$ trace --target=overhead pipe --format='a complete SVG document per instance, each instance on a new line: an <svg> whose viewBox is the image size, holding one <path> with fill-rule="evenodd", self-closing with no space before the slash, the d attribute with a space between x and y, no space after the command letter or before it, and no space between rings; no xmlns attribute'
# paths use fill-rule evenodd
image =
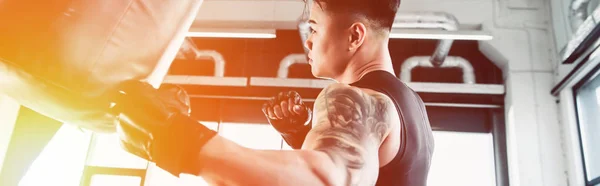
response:
<svg viewBox="0 0 600 186"><path fill-rule="evenodd" d="M572 29L573 30L577 30L579 26L583 23L588 16L588 12L587 8L589 4L589 0L573 0L570 5L569 10L570 25Z"/></svg>
<svg viewBox="0 0 600 186"><path fill-rule="evenodd" d="M223 57L219 52L212 50L199 50L190 38L186 38L185 42L182 44L181 48L176 56L180 59L207 60L205 59L211 60L215 63L214 70L214 77L224 77L225 61Z"/></svg>
<svg viewBox="0 0 600 186"><path fill-rule="evenodd" d="M191 38L192 37L186 37L179 50L176 57L178 58L176 59L191 59L195 58L196 54L195 54L198 49Z"/></svg>
<svg viewBox="0 0 600 186"><path fill-rule="evenodd" d="M600 27L598 26L600 22L600 8L596 8L595 10L589 13L591 15L586 17L582 22L577 25L570 25L576 28L569 41L566 45L564 51L562 55L562 64L570 64L578 62L579 57L584 55L588 55L592 50L587 49L594 46L600 32ZM582 3L589 7L591 5L597 7L600 1L595 1ZM585 12L584 8L580 8L580 12L581 11ZM576 19L572 16L570 16L571 19ZM583 4L578 6L584 6ZM587 15L588 13L584 13Z"/></svg>
<svg viewBox="0 0 600 186"><path fill-rule="evenodd" d="M458 31L459 27L459 23L455 16L451 14L444 12L411 12L413 13L402 14L398 14L395 19L392 28L414 28L437 29L443 29L447 31ZM445 60L448 54L454 40L448 39L440 40L435 50L430 59L430 60L435 67L440 67Z"/></svg>
<svg viewBox="0 0 600 186"><path fill-rule="evenodd" d="M195 59L198 60L211 59L214 63L215 64L214 69L214 76L217 77L224 77L225 63L223 56L219 53L213 50L197 50L196 53Z"/></svg>
<svg viewBox="0 0 600 186"><path fill-rule="evenodd" d="M293 65L294 64L302 63L303 64L308 64L307 58L305 54L290 54L283 58L280 62L277 78L287 78L289 73L289 67Z"/></svg>
<svg viewBox="0 0 600 186"><path fill-rule="evenodd" d="M192 40L188 38L184 43L181 48L178 54L178 59L203 60L212 60L215 64L213 76L201 76L179 75L168 75L163 82L164 83L184 84L191 85L225 86L230 86L243 87L247 86L247 78L237 77L224 77L225 63L223 56L219 53L215 51L211 50L198 50Z"/></svg>
<svg viewBox="0 0 600 186"><path fill-rule="evenodd" d="M455 56L448 56L439 68L458 68L462 69L463 75L463 83L468 84L475 84L476 82L475 78L474 69L469 61L461 57ZM401 67L400 74L398 75L402 81L407 83L411 81L411 71L416 67L434 67L434 65L429 61L430 57L428 56L416 56L406 59Z"/></svg>
<svg viewBox="0 0 600 186"><path fill-rule="evenodd" d="M570 25L573 31L574 30L578 30L588 17L593 14L596 9L598 9L600 1L598 0L573 0L570 5L569 8L569 13Z"/></svg>

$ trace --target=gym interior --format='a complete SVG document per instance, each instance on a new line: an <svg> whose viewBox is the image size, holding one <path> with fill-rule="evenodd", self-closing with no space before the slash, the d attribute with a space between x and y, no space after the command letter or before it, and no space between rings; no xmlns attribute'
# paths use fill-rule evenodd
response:
<svg viewBox="0 0 600 186"><path fill-rule="evenodd" d="M600 8L598 0L403 0L391 33L389 48L396 76L419 94L425 103L435 140L435 148L427 184L433 186L600 186L600 75ZM268 123L261 110L261 105L277 92L293 90L299 92L310 106L321 90L333 81L314 78L306 61L302 26L297 23L304 11L304 2L300 0L203 0L184 39L176 50L171 50L173 60L169 60L162 82L180 85L191 95L191 116L221 135L243 146L256 149L292 150ZM196 186L208 185L202 178L188 175L177 178L145 160L128 153L121 148L117 134L95 132L79 125L61 122L27 107L9 95L0 97L0 185L5 186L163 186L167 185ZM441 59L437 66L432 59Z"/></svg>

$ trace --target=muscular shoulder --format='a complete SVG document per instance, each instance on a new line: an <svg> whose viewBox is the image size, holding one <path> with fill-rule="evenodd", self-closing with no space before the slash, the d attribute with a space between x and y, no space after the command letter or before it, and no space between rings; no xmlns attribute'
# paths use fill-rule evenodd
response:
<svg viewBox="0 0 600 186"><path fill-rule="evenodd" d="M335 83L337 84L332 84L325 88L321 92L317 98L317 100L322 101L329 100L330 102L332 98L336 98L344 97L350 100L356 101L356 103L361 105L365 104L375 106L385 106L385 108L390 108L394 107L391 99L386 95L382 93L373 90L361 88L339 83Z"/></svg>
<svg viewBox="0 0 600 186"><path fill-rule="evenodd" d="M391 117L394 108L391 100L386 96L377 92L341 84L333 84L322 91L315 102L314 109L313 128L309 133L307 137L303 148L325 152L336 164L344 168L341 171L347 181L342 185L373 185L377 178L379 163L379 149L384 140L392 129Z"/></svg>
<svg viewBox="0 0 600 186"><path fill-rule="evenodd" d="M316 126L323 123L327 123L333 126L336 124L347 126L358 125L373 132L377 140L383 140L391 127L391 121L395 112L395 108L391 99L386 95L376 91L351 86L337 83L329 86L320 93L316 101L314 110L316 114L323 114L315 117L322 120L327 119L326 122L315 123Z"/></svg>

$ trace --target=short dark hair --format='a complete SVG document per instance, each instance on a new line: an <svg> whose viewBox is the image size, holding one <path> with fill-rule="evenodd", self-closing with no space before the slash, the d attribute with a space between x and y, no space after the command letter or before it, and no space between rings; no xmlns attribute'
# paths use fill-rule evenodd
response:
<svg viewBox="0 0 600 186"><path fill-rule="evenodd" d="M334 13L343 13L358 17L366 19L372 27L390 30L394 21L397 11L400 5L401 0L312 0L321 7L324 11ZM310 2L309 0L305 0L305 2Z"/></svg>

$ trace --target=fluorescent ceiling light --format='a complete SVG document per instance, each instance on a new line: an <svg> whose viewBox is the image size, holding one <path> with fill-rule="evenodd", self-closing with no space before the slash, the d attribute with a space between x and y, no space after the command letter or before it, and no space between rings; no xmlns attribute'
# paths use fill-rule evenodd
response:
<svg viewBox="0 0 600 186"><path fill-rule="evenodd" d="M443 39L462 40L489 40L493 39L493 36L483 31L468 30L456 31L433 30L425 29L403 29L393 28L390 34L390 38L403 39L430 39L439 40Z"/></svg>
<svg viewBox="0 0 600 186"><path fill-rule="evenodd" d="M206 37L227 38L276 38L275 30L269 29L193 29L192 27L186 36L191 37Z"/></svg>

